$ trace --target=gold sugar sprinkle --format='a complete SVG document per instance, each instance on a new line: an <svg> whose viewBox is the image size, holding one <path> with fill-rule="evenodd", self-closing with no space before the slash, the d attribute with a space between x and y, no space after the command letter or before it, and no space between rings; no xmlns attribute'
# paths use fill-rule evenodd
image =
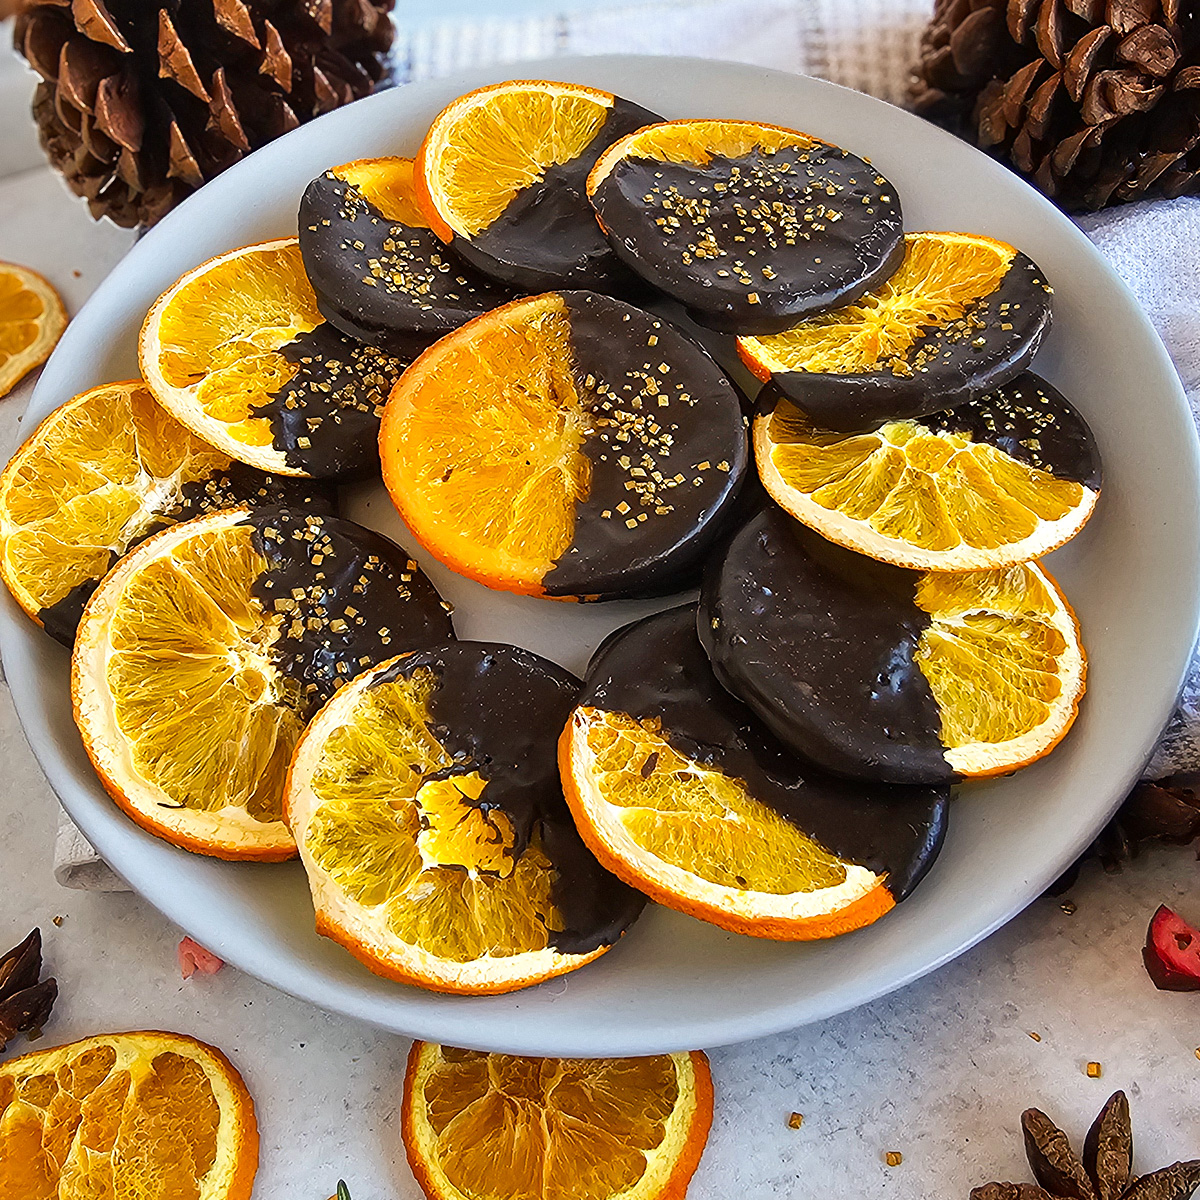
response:
<svg viewBox="0 0 1200 1200"><path fill-rule="evenodd" d="M901 1152L897 1151L888 1151L885 1155L885 1161L887 1166L892 1167L896 1167L902 1164L903 1160L903 1156Z"/></svg>
<svg viewBox="0 0 1200 1200"><path fill-rule="evenodd" d="M798 1112L792 1112L789 1117L787 1123L789 1128L794 1129L800 1129L803 1123L803 1115Z"/></svg>
<svg viewBox="0 0 1200 1200"><path fill-rule="evenodd" d="M1036 1042L1041 1042L1042 1039L1039 1033L1033 1031L1029 1031L1028 1034L1029 1037Z"/></svg>
<svg viewBox="0 0 1200 1200"><path fill-rule="evenodd" d="M1086 1064L1086 1075L1090 1078L1096 1079L1102 1077L1102 1066L1100 1062L1091 1061Z"/></svg>

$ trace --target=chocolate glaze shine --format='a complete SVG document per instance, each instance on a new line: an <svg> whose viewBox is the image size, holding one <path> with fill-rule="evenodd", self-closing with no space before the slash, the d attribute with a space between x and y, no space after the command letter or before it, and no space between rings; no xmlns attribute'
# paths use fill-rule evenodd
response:
<svg viewBox="0 0 1200 1200"><path fill-rule="evenodd" d="M586 178L602 152L621 137L662 118L635 104L617 96L601 128L582 154L569 162L551 166L540 181L518 193L490 227L470 239L456 237L453 244L460 257L500 283L534 293L559 288L584 288L619 294L635 294L645 289L636 276L616 257L600 229L586 195Z"/></svg>
<svg viewBox="0 0 1200 1200"><path fill-rule="evenodd" d="M270 421L273 448L284 452L288 465L312 477L345 479L365 476L378 469L378 436L382 409L394 384L410 362L348 338L327 321L282 346L278 352L297 368L290 380L264 404L251 409L252 415Z"/></svg>
<svg viewBox="0 0 1200 1200"><path fill-rule="evenodd" d="M403 652L451 640L454 636L448 608L426 576L403 549L378 533L346 520L282 508L263 508L248 512L241 523L251 526L253 547L267 560L268 568L254 583L252 593L269 612L280 614L284 619L271 651L283 674L297 685L294 706L307 720L339 687L371 666Z"/></svg>
<svg viewBox="0 0 1200 1200"><path fill-rule="evenodd" d="M769 154L756 150L738 160L716 155L706 166L630 157L619 162L590 197L617 254L652 285L683 303L697 322L729 333L778 333L804 316L849 302L883 282L902 262L904 250L900 204L894 187L868 164L838 147L817 143L808 149L785 148Z"/></svg>
<svg viewBox="0 0 1200 1200"><path fill-rule="evenodd" d="M989 443L1022 463L1099 491L1101 483L1101 463L1094 437L1082 415L1048 382L1032 372L1025 372L1002 386L956 407L920 417L918 422L935 432L965 433L975 441Z"/></svg>
<svg viewBox="0 0 1200 1200"><path fill-rule="evenodd" d="M772 506L747 523L709 563L701 594L699 632L720 683L744 701L786 746L830 771L851 778L913 784L947 784L958 778L944 757L939 709L913 654L932 618L916 606L914 595L920 573L883 564L831 544Z"/></svg>
<svg viewBox="0 0 1200 1200"><path fill-rule="evenodd" d="M231 461L225 469L214 472L204 479L190 481L181 487L177 496L171 497L156 514L153 522L124 548L126 553L147 538L172 525L212 512L242 504L259 505L285 505L321 516L336 514L337 499L334 487L319 482L265 473L242 463ZM56 603L40 610L38 616L46 632L67 647L73 646L78 625L87 602L100 583L100 578L82 581ZM109 570L120 556L114 551L109 559Z"/></svg>
<svg viewBox="0 0 1200 1200"><path fill-rule="evenodd" d="M484 811L500 810L510 819L515 835L513 857L521 856L536 830L558 874L551 893L566 928L552 933L551 945L561 953L582 954L615 942L640 913L646 899L603 869L580 840L563 797L557 762L557 738L576 702L580 681L549 661L517 647L483 642L456 642L414 652L380 673L371 683L372 688L428 669L436 680L430 703L430 730L454 760L454 764L429 778L446 778L477 771L488 784L474 805Z"/></svg>
<svg viewBox="0 0 1200 1200"><path fill-rule="evenodd" d="M299 210L299 241L305 269L326 319L344 334L398 356L415 355L435 339L514 297L512 290L496 284L460 260L431 230L388 219L351 183L330 171L313 180L305 191Z"/></svg>
<svg viewBox="0 0 1200 1200"><path fill-rule="evenodd" d="M946 788L854 783L829 775L788 751L741 702L720 686L697 637L697 606L689 605L649 617L617 632L600 647L589 667L580 703L640 719L658 718L663 736L677 752L744 782L752 795L839 856L886 876L885 885L898 902L908 896L934 862L946 835L949 796Z"/></svg>
<svg viewBox="0 0 1200 1200"><path fill-rule="evenodd" d="M682 577L692 570L715 540L747 474L749 452L746 422L737 392L707 352L661 318L605 296L587 292L566 292L575 383L592 419L592 433L582 447L592 466L589 497L577 506L573 542L541 581L548 595L592 595L611 598L680 590Z"/></svg>
<svg viewBox="0 0 1200 1200"><path fill-rule="evenodd" d="M1050 290L1040 269L1027 255L1017 253L996 290L969 306L963 317L918 338L905 357L905 367L899 374L888 365L877 371L844 374L798 371L776 373L772 381L816 422L835 430L854 430L892 419L916 417L952 406L1006 383L1022 372L1034 356L1050 323Z"/></svg>

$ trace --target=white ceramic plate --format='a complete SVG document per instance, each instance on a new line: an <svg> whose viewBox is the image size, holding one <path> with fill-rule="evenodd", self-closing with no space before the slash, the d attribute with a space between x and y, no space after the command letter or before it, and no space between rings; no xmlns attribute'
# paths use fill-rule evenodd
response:
<svg viewBox="0 0 1200 1200"><path fill-rule="evenodd" d="M900 189L908 229L962 229L1005 238L1035 257L1055 287L1053 330L1035 363L1089 418L1104 458L1104 489L1095 519L1051 563L1080 617L1091 664L1088 693L1075 729L1053 756L1011 778L965 789L955 805L944 854L911 899L865 931L822 944L775 944L735 935L653 906L613 952L573 975L501 998L439 996L376 979L339 947L316 936L301 867L233 865L180 852L131 824L107 799L90 770L70 714L67 654L7 603L0 628L5 670L30 743L66 808L118 873L195 939L238 967L325 1008L406 1034L466 1047L546 1055L641 1054L735 1042L831 1016L904 985L962 953L1028 904L1072 861L1107 819L1143 765L1171 708L1194 641L1200 603L1197 436L1168 355L1132 297L1081 233L1039 195L985 155L899 109L824 82L751 67L698 60L611 57L547 61L487 69L391 91L322 118L251 156L182 205L137 245L75 319L43 374L30 406L30 423L87 386L136 374L136 333L152 300L184 271L227 248L295 231L297 202L306 183L325 168L354 158L414 151L432 115L461 92L508 77L550 77L608 88L665 115L754 118L804 129L871 158ZM580 671L592 647L611 629L658 606L647 602L580 606L494 593L454 576L415 552L455 608L460 636L513 641ZM353 496L347 513L415 548L380 487L365 487Z"/></svg>

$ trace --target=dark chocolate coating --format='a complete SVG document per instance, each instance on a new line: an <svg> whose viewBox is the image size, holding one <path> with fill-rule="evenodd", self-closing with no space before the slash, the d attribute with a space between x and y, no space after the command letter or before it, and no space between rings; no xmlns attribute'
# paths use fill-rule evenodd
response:
<svg viewBox="0 0 1200 1200"><path fill-rule="evenodd" d="M552 165L538 182L520 191L491 225L470 239L455 236L454 245L460 257L500 283L535 293L562 287L583 288L619 294L634 294L640 289L637 277L614 255L597 222L586 195L586 178L602 152L618 139L646 125L660 121L662 117L617 96L600 130L581 154L567 163Z"/></svg>
<svg viewBox="0 0 1200 1200"><path fill-rule="evenodd" d="M253 527L252 545L270 564L251 589L267 610L283 614L284 622L270 651L284 676L296 684L292 706L308 720L339 687L372 666L401 653L454 639L449 609L427 577L401 547L375 532L348 520L281 508L250 510L241 522Z"/></svg>
<svg viewBox="0 0 1200 1200"><path fill-rule="evenodd" d="M788 751L741 702L720 686L696 634L697 606L689 605L651 616L618 631L602 645L590 663L580 704L661 721L662 735L677 752L745 783L752 796L799 827L831 853L886 876L885 885L897 901L903 900L923 877L940 851L946 833L949 795L945 787L911 787L853 782L831 776Z"/></svg>
<svg viewBox="0 0 1200 1200"><path fill-rule="evenodd" d="M337 506L336 492L331 485L298 478L265 473L240 462L230 462L228 467L205 478L186 483L169 503L155 515L155 521L125 547L125 553L150 536L175 524L212 512L242 504L261 505L285 505L316 515L335 515ZM87 602L100 583L98 578L82 581L56 603L40 610L38 617L47 633L69 648L73 646L77 628ZM113 551L108 566L110 570L121 556Z"/></svg>
<svg viewBox="0 0 1200 1200"><path fill-rule="evenodd" d="M1022 463L1099 491L1101 484L1101 463L1094 437L1082 415L1048 382L1032 372L1025 372L1001 387L949 409L918 418L920 424L935 432L965 433L975 441L989 443Z"/></svg>
<svg viewBox="0 0 1200 1200"><path fill-rule="evenodd" d="M387 218L349 182L330 171L313 180L304 193L299 210L299 242L305 269L326 319L345 334L395 355L408 356L478 315L514 298L514 292L489 280L458 259L429 228L412 226Z"/></svg>
<svg viewBox="0 0 1200 1200"><path fill-rule="evenodd" d="M944 758L939 708L913 655L932 618L916 606L914 594L921 573L883 564L828 543L773 506L748 522L710 562L701 593L699 631L719 682L751 708L787 747L830 771L846 777L912 784L946 784L959 778Z"/></svg>
<svg viewBox="0 0 1200 1200"><path fill-rule="evenodd" d="M641 912L646 898L603 869L578 836L563 796L557 762L557 740L575 704L580 685L577 679L553 663L521 648L485 642L454 642L409 654L375 678L372 688L428 668L436 680L431 698L429 729L455 761L453 765L428 777L435 780L477 771L488 783L478 800L468 801L485 813L499 809L510 819L515 836L512 856L520 858L535 831L540 831L542 847L558 872L551 894L566 927L553 933L549 943L561 953L584 954L615 942Z"/></svg>
<svg viewBox="0 0 1200 1200"><path fill-rule="evenodd" d="M378 470L378 437L382 408L408 361L355 341L325 322L281 347L279 353L298 368L290 380L265 403L251 409L253 415L270 421L273 447L284 452L287 464L311 477L343 479L361 477Z"/></svg>
<svg viewBox="0 0 1200 1200"><path fill-rule="evenodd" d="M661 318L611 298L588 292L566 292L575 382L592 419L592 432L582 446L591 463L591 487L587 499L578 505L572 543L540 581L547 595L632 596L679 590L682 576L702 558L720 531L748 469L748 436L738 394L706 351Z"/></svg>
<svg viewBox="0 0 1200 1200"><path fill-rule="evenodd" d="M926 333L912 345L905 360L913 369L910 374L897 374L889 367L873 372L845 374L800 371L775 373L772 381L818 423L835 430L854 430L888 420L919 416L952 406L1006 383L1022 372L1034 356L1051 321L1050 290L1039 267L1025 255L1017 254L995 291L969 305L961 319Z"/></svg>
<svg viewBox="0 0 1200 1200"><path fill-rule="evenodd" d="M697 322L726 333L776 333L808 315L850 302L884 281L902 262L904 250L901 208L895 188L870 165L839 147L818 143L808 149L784 148L769 154L757 149L738 160L716 155L704 166L631 156L618 162L590 197L617 254L652 285L683 303Z"/></svg>

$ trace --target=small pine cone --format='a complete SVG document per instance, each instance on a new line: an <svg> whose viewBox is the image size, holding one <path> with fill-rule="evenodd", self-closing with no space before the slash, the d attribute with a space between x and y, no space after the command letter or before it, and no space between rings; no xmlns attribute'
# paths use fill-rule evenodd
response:
<svg viewBox="0 0 1200 1200"><path fill-rule="evenodd" d="M14 27L14 44L41 76L32 108L46 154L76 194L86 197L94 217L107 216L121 226L152 225L179 200L254 149L314 117L369 94L382 79L393 32L389 16L392 0L24 0Z"/></svg>
<svg viewBox="0 0 1200 1200"><path fill-rule="evenodd" d="M1070 212L1154 196L1172 197L1200 190L1200 0L939 0L925 33L910 96L914 109L1008 162Z"/></svg>

